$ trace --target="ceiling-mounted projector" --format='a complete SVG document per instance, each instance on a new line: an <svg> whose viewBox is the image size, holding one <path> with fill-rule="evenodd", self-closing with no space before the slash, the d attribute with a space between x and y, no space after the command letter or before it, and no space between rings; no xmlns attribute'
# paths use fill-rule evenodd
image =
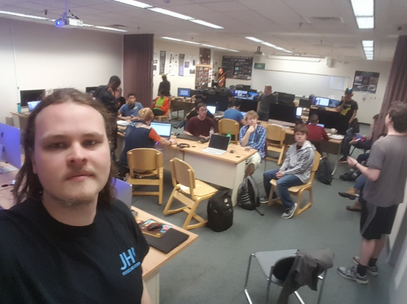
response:
<svg viewBox="0 0 407 304"><path fill-rule="evenodd" d="M70 17L65 15L62 15L60 19L55 20L55 26L60 27L71 27L69 26L75 27L79 27L83 26L83 24L82 20L75 18Z"/></svg>

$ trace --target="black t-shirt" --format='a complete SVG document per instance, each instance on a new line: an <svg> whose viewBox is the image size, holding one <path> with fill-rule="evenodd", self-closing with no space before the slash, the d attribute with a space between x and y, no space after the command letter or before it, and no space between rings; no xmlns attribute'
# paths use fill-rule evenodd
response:
<svg viewBox="0 0 407 304"><path fill-rule="evenodd" d="M343 106L343 110L340 113L343 119L347 121L349 121L353 114L355 110L358 110L358 105L356 101L352 100L351 101L350 103L343 101L338 105L340 106L345 105Z"/></svg>
<svg viewBox="0 0 407 304"><path fill-rule="evenodd" d="M274 104L277 103L276 98L273 94L268 95L262 94L259 100L260 105L259 110L259 112L268 113L270 112L270 104Z"/></svg>
<svg viewBox="0 0 407 304"><path fill-rule="evenodd" d="M76 227L63 224L52 218L40 202L30 199L9 209L0 211L0 304L14 303L70 303L107 303L141 303L143 288L141 264L149 249L148 245L129 210L122 202L116 201L106 207L98 207L94 221L90 226Z"/></svg>
<svg viewBox="0 0 407 304"><path fill-rule="evenodd" d="M100 86L95 90L94 97L103 103L107 110L111 113L117 116L118 106L117 100L116 99L108 90L109 86L105 85L101 85L103 86Z"/></svg>

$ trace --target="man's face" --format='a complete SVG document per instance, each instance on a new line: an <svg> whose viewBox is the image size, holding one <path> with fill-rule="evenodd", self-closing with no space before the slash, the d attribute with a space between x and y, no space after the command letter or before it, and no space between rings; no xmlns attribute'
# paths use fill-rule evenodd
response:
<svg viewBox="0 0 407 304"><path fill-rule="evenodd" d="M136 101L136 97L134 95L130 95L132 96L129 96L127 102L128 100L128 104L131 106L134 106Z"/></svg>
<svg viewBox="0 0 407 304"><path fill-rule="evenodd" d="M120 85L120 83L114 82L111 84L111 89L112 87L113 91L117 91L117 90Z"/></svg>
<svg viewBox="0 0 407 304"><path fill-rule="evenodd" d="M247 116L247 121L249 126L255 126L257 123L257 118L253 116L249 116L248 118Z"/></svg>
<svg viewBox="0 0 407 304"><path fill-rule="evenodd" d="M43 109L38 115L35 122L35 141L33 157L33 172L37 174L43 188L44 199L56 200L67 206L88 204L97 201L98 194L106 184L109 176L111 162L109 146L102 115L96 110L89 106L69 102L69 103L54 104Z"/></svg>
<svg viewBox="0 0 407 304"><path fill-rule="evenodd" d="M304 144L307 139L307 134L303 132L295 132L295 140L298 145L301 146Z"/></svg>
<svg viewBox="0 0 407 304"><path fill-rule="evenodd" d="M345 93L345 101L350 102L352 99L353 93Z"/></svg>
<svg viewBox="0 0 407 304"><path fill-rule="evenodd" d="M272 93L272 89L269 87L265 87L264 90L264 94L267 96L271 94Z"/></svg>
<svg viewBox="0 0 407 304"><path fill-rule="evenodd" d="M206 118L207 114L207 110L205 106L201 107L200 107L198 111L198 115L201 120L202 118L202 120Z"/></svg>

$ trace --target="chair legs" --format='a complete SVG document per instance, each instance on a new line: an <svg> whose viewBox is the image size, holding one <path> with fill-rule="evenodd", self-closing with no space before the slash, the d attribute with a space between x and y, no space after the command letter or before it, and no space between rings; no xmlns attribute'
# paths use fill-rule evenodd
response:
<svg viewBox="0 0 407 304"><path fill-rule="evenodd" d="M312 187L308 187L310 188L304 188L298 191L297 196L297 208L295 212L294 217L302 213L306 210L310 208L312 206L313 200ZM270 194L269 197L268 201L268 205L272 205L276 202L279 204L283 204L279 198L273 200L274 186L271 186ZM309 200L304 207L301 208L302 198L304 190L309 192Z"/></svg>
<svg viewBox="0 0 407 304"><path fill-rule="evenodd" d="M244 292L249 303L252 304L253 304L250 297L249 293L247 289L249 275L251 264L252 258L256 255L252 254L251 254L249 258L249 261L247 269L246 277L245 279Z"/></svg>

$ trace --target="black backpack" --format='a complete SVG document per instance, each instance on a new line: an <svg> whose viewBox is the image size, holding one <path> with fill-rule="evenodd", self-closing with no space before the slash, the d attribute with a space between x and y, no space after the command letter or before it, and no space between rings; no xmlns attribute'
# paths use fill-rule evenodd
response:
<svg viewBox="0 0 407 304"><path fill-rule="evenodd" d="M255 181L251 176L248 176L244 178L243 182L239 185L238 192L237 204L244 209L249 210L256 210L259 214L263 215L257 209L260 205L260 200L258 187Z"/></svg>
<svg viewBox="0 0 407 304"><path fill-rule="evenodd" d="M332 181L332 170L328 160L326 157L323 157L320 162L319 165L317 172L316 171L317 178L320 182L325 184L330 185Z"/></svg>
<svg viewBox="0 0 407 304"><path fill-rule="evenodd" d="M207 207L207 211L208 219L207 226L214 231L219 232L224 231L228 229L232 226L233 222L233 207L230 194L229 195L229 190L220 190L212 196L209 200Z"/></svg>

